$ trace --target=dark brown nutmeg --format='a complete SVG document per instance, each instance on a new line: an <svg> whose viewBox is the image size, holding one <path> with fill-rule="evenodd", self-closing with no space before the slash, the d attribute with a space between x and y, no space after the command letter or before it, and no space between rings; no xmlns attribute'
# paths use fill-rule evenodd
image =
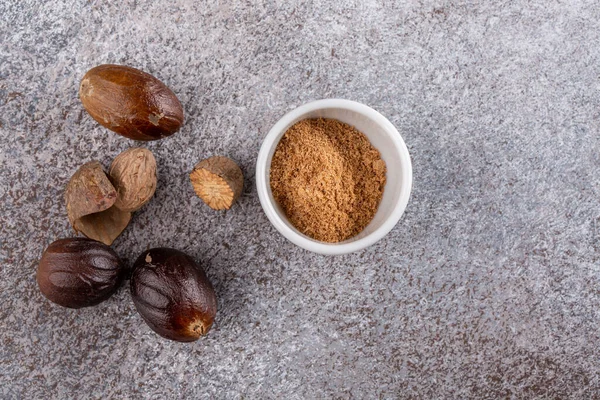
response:
<svg viewBox="0 0 600 400"><path fill-rule="evenodd" d="M216 314L217 302L213 287L201 267L191 257L180 251L167 248L154 248L141 254L134 264L130 285L133 299L136 308L148 325L158 334L168 339L183 342L195 341L210 330Z"/></svg>
<svg viewBox="0 0 600 400"><path fill-rule="evenodd" d="M171 135L179 130L184 121L183 108L175 94L163 83L152 75L128 66L105 64L90 69L83 78L80 84L79 95L84 107L93 118L103 126L125 137L136 140L148 141L160 139Z"/></svg>
<svg viewBox="0 0 600 400"><path fill-rule="evenodd" d="M96 305L110 297L117 289L124 278L125 270L117 254L108 246L97 241L86 238L69 238L58 240L50 244L44 252L40 261L36 277L40 289L43 295L51 301L62 306L72 308L78 308Z"/></svg>

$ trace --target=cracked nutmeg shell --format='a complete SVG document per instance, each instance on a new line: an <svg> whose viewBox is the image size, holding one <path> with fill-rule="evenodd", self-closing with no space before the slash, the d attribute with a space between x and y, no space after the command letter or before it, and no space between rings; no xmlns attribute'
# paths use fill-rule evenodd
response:
<svg viewBox="0 0 600 400"><path fill-rule="evenodd" d="M81 166L74 174L68 183L65 195L66 207L69 220L76 232L81 232L87 237L109 245L121 234L128 224L131 218L131 212L123 211L114 206L117 196L116 190L104 172L98 161L91 161Z"/></svg>
<svg viewBox="0 0 600 400"><path fill-rule="evenodd" d="M168 248L154 248L141 254L134 264L130 285L132 297L137 310L149 326L158 334L168 339L183 342L195 341L210 330L216 314L217 306L216 296L212 285L201 267L191 257L180 251Z"/></svg>
<svg viewBox="0 0 600 400"><path fill-rule="evenodd" d="M123 211L131 212L136 211L149 202L156 190L157 182L157 167L155 158L150 150L143 148L130 148L117 156L111 164L109 171L109 177L117 192L117 196L115 201L114 206Z"/></svg>
<svg viewBox="0 0 600 400"><path fill-rule="evenodd" d="M90 69L84 76L80 84L79 95L84 107L93 118L103 126L125 137L136 140L148 141L160 139L170 136L179 130L184 120L182 105L174 93L163 83L152 75L128 66L105 64Z"/></svg>
<svg viewBox="0 0 600 400"><path fill-rule="evenodd" d="M62 306L72 308L78 308L96 305L110 297L117 289L125 276L125 269L117 254L108 246L91 239L78 237L57 240L50 244L44 252L39 264L36 277L40 289L43 295L51 301Z"/></svg>

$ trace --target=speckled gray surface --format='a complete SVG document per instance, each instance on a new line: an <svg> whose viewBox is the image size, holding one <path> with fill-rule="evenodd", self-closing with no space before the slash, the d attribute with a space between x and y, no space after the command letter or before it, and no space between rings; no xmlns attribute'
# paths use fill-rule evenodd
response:
<svg viewBox="0 0 600 400"><path fill-rule="evenodd" d="M416 1L360 0L271 2L261 1L63 1L3 0L0 4L0 343L0 397L4 399L165 398L599 398L600 388L600 4L596 1ZM62 198L67 179L81 163L97 158L106 166L117 153L135 144L100 127L83 110L77 96L78 82L88 68L106 62L134 65L159 77L180 97L188 117L184 128L172 138L147 144L158 158L160 178L155 199L135 216L131 225L113 246L128 263L149 246L172 246L199 258L216 287L220 304L216 325L207 337L193 344L170 343L151 332L134 309L127 286L100 306L73 312L51 304L39 293L33 276L43 248L53 240L71 235ZM348 98L368 104L388 117L403 135L414 161L414 190L404 218L385 239L365 251L342 257L317 256L286 242L269 223L259 205L253 180L256 156L263 136L286 111L310 100L330 97ZM198 159L217 153L238 160L246 175L246 190L238 205L225 214L211 211L194 196L186 176Z"/></svg>

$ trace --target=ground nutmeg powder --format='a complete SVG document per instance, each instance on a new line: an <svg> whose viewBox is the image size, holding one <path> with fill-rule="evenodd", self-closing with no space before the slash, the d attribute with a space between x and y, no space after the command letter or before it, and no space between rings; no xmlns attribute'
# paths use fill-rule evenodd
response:
<svg viewBox="0 0 600 400"><path fill-rule="evenodd" d="M287 130L277 146L272 160L270 172L270 184L274 197L285 213L291 223L304 234L317 240L330 243L343 241L354 236L362 231L374 217L382 197L386 179L386 166L378 150L374 148L364 134L349 125L333 119L306 119L295 124Z"/></svg>

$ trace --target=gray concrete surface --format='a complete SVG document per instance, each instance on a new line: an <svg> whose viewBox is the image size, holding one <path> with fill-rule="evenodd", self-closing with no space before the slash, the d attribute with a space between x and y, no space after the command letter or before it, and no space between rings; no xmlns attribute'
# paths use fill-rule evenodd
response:
<svg viewBox="0 0 600 400"><path fill-rule="evenodd" d="M600 398L600 122L600 4L594 0L542 1L419 1L361 0L268 2L264 1L64 1L2 0L0 8L0 399L170 398L271 399L334 398ZM184 128L170 139L146 144L158 158L160 178L156 195L113 246L128 263L149 246L170 246L188 252L203 263L216 288L220 304L215 327L205 339L190 345L169 342L152 333L135 311L127 286L100 306L72 312L47 302L37 289L34 274L43 248L55 239L71 235L62 198L66 182L79 165L94 158L107 165L114 156L135 143L105 130L88 116L77 97L78 82L88 68L106 62L133 65L157 76L170 86L183 102L187 118ZM414 191L404 218L383 241L360 253L336 258L313 255L283 240L261 211L253 181L255 160L263 136L286 111L311 100L331 97L352 99L372 106L393 121L407 142L414 164ZM200 158L215 154L229 155L243 166L247 186L239 204L227 213L212 212L194 196L186 175Z"/></svg>

